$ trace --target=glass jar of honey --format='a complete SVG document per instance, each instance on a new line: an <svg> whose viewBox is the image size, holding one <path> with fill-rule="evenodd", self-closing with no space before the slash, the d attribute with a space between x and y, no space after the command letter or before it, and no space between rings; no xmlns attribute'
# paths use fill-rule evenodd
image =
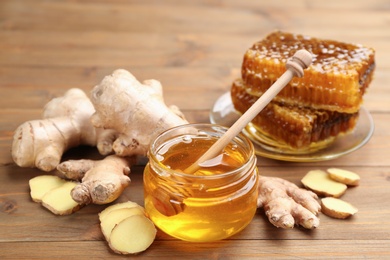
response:
<svg viewBox="0 0 390 260"><path fill-rule="evenodd" d="M144 185L145 207L146 211L156 226L166 233L181 240L200 242L214 241L227 238L242 230L250 223L257 209L258 183L258 170L256 166L256 158L252 144L246 136L240 134L231 141L217 157L200 163L198 169L194 172L187 172L186 169L196 161L219 138L228 130L224 127L210 124L189 124L170 129L161 134L152 142L149 152L149 161L144 170Z"/></svg>

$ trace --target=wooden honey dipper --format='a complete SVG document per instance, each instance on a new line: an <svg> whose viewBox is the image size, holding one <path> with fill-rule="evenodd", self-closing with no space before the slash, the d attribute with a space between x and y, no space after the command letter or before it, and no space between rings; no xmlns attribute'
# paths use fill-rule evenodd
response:
<svg viewBox="0 0 390 260"><path fill-rule="evenodd" d="M215 157L230 143L232 139L240 133L248 123L252 121L257 114L261 112L268 103L289 83L294 76L301 77L304 75L304 71L312 62L312 54L305 50L299 50L287 61L286 66L287 70L282 75L238 120L229 128L224 135L220 138L194 163L184 170L185 173L190 174L194 173L198 169L200 164Z"/></svg>

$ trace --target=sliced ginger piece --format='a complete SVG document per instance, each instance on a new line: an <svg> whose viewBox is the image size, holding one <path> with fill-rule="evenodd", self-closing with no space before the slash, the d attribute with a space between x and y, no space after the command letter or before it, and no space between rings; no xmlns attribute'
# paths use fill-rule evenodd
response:
<svg viewBox="0 0 390 260"><path fill-rule="evenodd" d="M156 236L157 231L152 221L144 215L134 215L125 219L117 224L113 229L110 236L109 243L110 248L115 252L121 254L134 254L139 253L146 250L153 242Z"/></svg>
<svg viewBox="0 0 390 260"><path fill-rule="evenodd" d="M357 208L345 201L337 198L336 198L329 197L321 199L322 208L321 211L326 215L335 218L340 219L344 219L349 217L353 215L358 212Z"/></svg>
<svg viewBox="0 0 390 260"><path fill-rule="evenodd" d="M135 202L129 201L125 201L127 202L118 203L111 205L106 208L101 212L99 214L99 219L101 223L103 220L111 211L124 208L128 208L139 207L142 209L144 209Z"/></svg>
<svg viewBox="0 0 390 260"><path fill-rule="evenodd" d="M347 185L333 180L329 176L329 174L324 171L320 170L312 170L307 173L301 180L302 184L307 188L311 190L320 196L328 196L337 198L344 194L347 189Z"/></svg>
<svg viewBox="0 0 390 260"><path fill-rule="evenodd" d="M122 208L114 210L107 214L106 216L100 224L102 232L108 242L113 228L120 222L126 218L127 218L134 215L144 215L144 210L140 207L134 207L130 208Z"/></svg>
<svg viewBox="0 0 390 260"><path fill-rule="evenodd" d="M58 187L62 185L66 182L65 180L53 175L40 175L29 180L30 192L31 197L34 202L41 202L44 195L51 190Z"/></svg>
<svg viewBox="0 0 390 260"><path fill-rule="evenodd" d="M336 181L343 183L347 185L354 186L358 186L360 181L360 177L359 175L355 173L350 171L337 168L331 168L326 171L329 173L330 178Z"/></svg>
<svg viewBox="0 0 390 260"><path fill-rule="evenodd" d="M71 214L79 209L80 205L71 197L71 190L78 184L74 182L67 181L66 183L58 187L51 190L44 195L42 199L42 205L53 213L57 215L67 215Z"/></svg>

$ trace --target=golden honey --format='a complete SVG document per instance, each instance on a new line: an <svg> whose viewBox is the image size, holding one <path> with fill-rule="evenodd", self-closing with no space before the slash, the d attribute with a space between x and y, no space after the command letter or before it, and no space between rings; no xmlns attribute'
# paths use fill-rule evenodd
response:
<svg viewBox="0 0 390 260"><path fill-rule="evenodd" d="M169 235L187 241L202 242L219 240L232 236L246 227L252 219L256 211L258 190L257 188L258 172L256 165L256 159L252 143L242 134L236 137L218 156L200 164L199 169L192 173L183 172L202 155L221 136L225 133L226 128L217 125L197 124L191 124L168 130L155 139L151 146L149 153L149 162L145 168L144 179L145 209L156 226Z"/></svg>

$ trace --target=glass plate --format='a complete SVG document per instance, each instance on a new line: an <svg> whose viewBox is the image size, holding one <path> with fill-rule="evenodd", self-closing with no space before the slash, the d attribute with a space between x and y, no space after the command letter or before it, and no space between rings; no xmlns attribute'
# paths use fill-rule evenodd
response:
<svg viewBox="0 0 390 260"><path fill-rule="evenodd" d="M256 141L247 133L246 134L252 141L257 155L265 157L284 161L303 162L309 162L329 160L337 158L350 153L360 148L369 141L374 131L374 122L369 112L363 107L361 107L359 117L355 129L351 132L347 134L339 136L327 147L321 150L306 154L285 154L264 148L262 144ZM214 124L224 125L229 127L240 117L240 113L236 112L232 103L229 91L217 99L210 113L210 122Z"/></svg>

